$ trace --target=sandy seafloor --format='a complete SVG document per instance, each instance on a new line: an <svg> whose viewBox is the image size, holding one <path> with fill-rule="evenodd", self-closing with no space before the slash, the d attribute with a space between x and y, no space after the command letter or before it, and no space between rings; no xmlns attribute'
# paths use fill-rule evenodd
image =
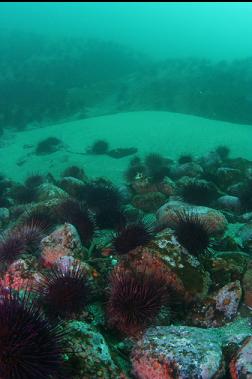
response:
<svg viewBox="0 0 252 379"><path fill-rule="evenodd" d="M206 119L194 116L167 112L143 111L117 114L86 119L70 122L19 132L7 132L3 138L0 150L0 157L1 165L0 172L17 181L22 181L28 175L32 173L51 173L57 177L67 166L77 165L83 168L88 176L92 178L101 176L106 177L117 183L123 182L123 172L132 156L120 159L115 159L108 156L80 155L73 152L85 153L86 149L97 139L104 139L109 142L110 148L127 147L138 147L140 157L150 152L157 152L169 158L177 158L180 154L189 153L198 156L205 154L219 145L227 145L231 150L231 156L236 157L240 156L252 160L252 125L241 125ZM65 145L61 150L51 154L40 156L33 154L37 143L42 140L52 136L61 139Z"/></svg>

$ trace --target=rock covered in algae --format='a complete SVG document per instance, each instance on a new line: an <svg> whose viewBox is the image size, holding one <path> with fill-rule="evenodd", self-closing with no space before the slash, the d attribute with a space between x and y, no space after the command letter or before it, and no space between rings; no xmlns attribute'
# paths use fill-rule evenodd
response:
<svg viewBox="0 0 252 379"><path fill-rule="evenodd" d="M225 357L222 350L231 344L235 344L238 350L246 338L252 333L249 321L247 319L243 319L222 328L214 328L206 329L183 326L160 326L148 329L140 340L136 344L132 352L131 358L134 374L137 379L167 379L178 378L182 379L195 378L207 379L224 377ZM226 361L226 366L230 363Z"/></svg>
<svg viewBox="0 0 252 379"><path fill-rule="evenodd" d="M210 283L211 283L209 274L196 257L189 254L175 239L173 233L170 229L166 229L157 234L154 240L148 244L148 250L155 256L161 259L164 264L177 276L182 283L188 297L192 299L199 298L204 298L207 294Z"/></svg>
<svg viewBox="0 0 252 379"><path fill-rule="evenodd" d="M179 164L181 165L177 164L172 166L170 172L171 177L177 179L186 176L195 178L203 173L203 169L202 168L198 163L192 162L187 162L189 163Z"/></svg>
<svg viewBox="0 0 252 379"><path fill-rule="evenodd" d="M235 281L237 282L230 283L221 288L214 297L214 298L216 305L216 310L222 313L223 313L224 317L228 320L232 319L236 314L238 309L239 304L241 300L242 292L241 286L239 281Z"/></svg>
<svg viewBox="0 0 252 379"><path fill-rule="evenodd" d="M252 224L250 221L250 223L242 225L240 229L237 232L236 236L239 240L241 244L242 247L248 252L252 252Z"/></svg>
<svg viewBox="0 0 252 379"><path fill-rule="evenodd" d="M29 290L35 286L41 279L41 275L36 271L34 266L32 270L31 269L33 264L35 267L33 257L29 260L19 259L13 262L8 268L1 279L0 278L0 283L1 287L7 288L11 288L18 291L21 290Z"/></svg>
<svg viewBox="0 0 252 379"><path fill-rule="evenodd" d="M240 199L236 196L227 195L223 195L217 199L216 204L219 208L227 211L231 211L237 212L241 211L241 203Z"/></svg>
<svg viewBox="0 0 252 379"><path fill-rule="evenodd" d="M38 201L47 201L53 199L58 199L64 197L68 197L68 194L62 189L51 183L45 183L41 185L40 185L37 190Z"/></svg>
<svg viewBox="0 0 252 379"><path fill-rule="evenodd" d="M249 260L249 256L243 252L239 251L222 251L215 254L211 261L211 268L210 268L212 280L213 280L213 284L216 290L224 286L228 283L238 280L241 281L245 272L246 272L247 266Z"/></svg>
<svg viewBox="0 0 252 379"><path fill-rule="evenodd" d="M242 289L239 281L235 281L227 284L216 292L207 298L201 303L196 304L188 317L188 321L191 317L191 324L196 326L207 327L219 327L232 320L237 316L238 308L241 301L242 293Z"/></svg>
<svg viewBox="0 0 252 379"><path fill-rule="evenodd" d="M167 199L165 195L163 193L159 192L147 192L149 193L139 195L135 195L132 200L132 202L133 206L142 210L145 212L155 212L159 207L165 203Z"/></svg>
<svg viewBox="0 0 252 379"><path fill-rule="evenodd" d="M170 196L174 195L176 190L176 184L173 180L168 177L165 177L162 182L157 185L159 191L166 195L167 197Z"/></svg>
<svg viewBox="0 0 252 379"><path fill-rule="evenodd" d="M243 379L248 378L246 379L252 378L252 337L248 337L244 342L242 346L238 351L235 356L230 363L229 367L230 371L231 378L234 379Z"/></svg>
<svg viewBox="0 0 252 379"><path fill-rule="evenodd" d="M243 285L244 297L244 302L251 310L252 308L252 262L251 260L248 264L247 269L244 275L242 285Z"/></svg>
<svg viewBox="0 0 252 379"><path fill-rule="evenodd" d="M113 360L108 346L103 336L93 327L84 322L77 321L73 321L68 324L69 336L74 353L69 356L69 360L70 365L76 372L71 375L72 379L115 379L126 378Z"/></svg>
<svg viewBox="0 0 252 379"><path fill-rule="evenodd" d="M74 197L79 194L85 184L84 181L81 180L73 177L63 177L59 184L61 188L62 189L69 194L69 195Z"/></svg>
<svg viewBox="0 0 252 379"><path fill-rule="evenodd" d="M208 222L207 223L211 228L214 235L220 235L224 233L227 227L228 223L225 217L221 212L211 208L203 206L194 206L184 203L177 201L169 201L163 205L159 208L156 215L159 224L169 227L173 226L173 218L175 210L184 210L196 215L201 219Z"/></svg>
<svg viewBox="0 0 252 379"><path fill-rule="evenodd" d="M216 176L218 184L220 187L225 189L226 188L229 186L234 184L241 180L243 175L241 171L241 170L235 168L225 167L219 167L216 172Z"/></svg>
<svg viewBox="0 0 252 379"><path fill-rule="evenodd" d="M42 248L41 257L42 263L44 267L52 267L59 258L65 256L74 256L74 253L80 250L82 246L81 243L80 238L76 229L74 226L68 223L66 223L57 227L56 230L46 237L42 239L41 244L41 250Z"/></svg>

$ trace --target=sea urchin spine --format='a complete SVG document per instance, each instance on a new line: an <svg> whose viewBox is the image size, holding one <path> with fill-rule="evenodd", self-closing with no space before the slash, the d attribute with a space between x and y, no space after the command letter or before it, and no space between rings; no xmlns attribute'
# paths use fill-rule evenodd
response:
<svg viewBox="0 0 252 379"><path fill-rule="evenodd" d="M88 292L88 283L86 271L78 265L64 269L56 268L53 269L46 274L37 289L39 296L40 302L48 315L54 318L56 317L67 318L77 315L83 310L87 302Z"/></svg>
<svg viewBox="0 0 252 379"><path fill-rule="evenodd" d="M152 322L158 314L162 305L166 302L167 290L165 282L161 275L159 277L151 272L144 271L140 272L136 270L126 270L123 268L116 268L112 274L110 281L108 307L107 307L109 323L122 332L128 335L136 335Z"/></svg>
<svg viewBox="0 0 252 379"><path fill-rule="evenodd" d="M172 216L172 226L175 231L175 235L178 241L189 253L193 255L198 256L205 253L209 249L211 240L212 232L212 228L205 218L203 219L197 214L192 211L182 210L174 211L174 213Z"/></svg>
<svg viewBox="0 0 252 379"><path fill-rule="evenodd" d="M126 254L132 250L139 246L143 246L150 242L153 236L153 225L148 222L140 221L135 223L129 224L120 230L116 235L113 240L113 251L117 254Z"/></svg>
<svg viewBox="0 0 252 379"><path fill-rule="evenodd" d="M63 356L66 351L65 344L65 334L62 330L60 325L51 324L44 316L34 302L30 301L30 297L27 293L21 298L18 294L6 293L0 297L0 375L1 379L48 379L61 377L64 360Z"/></svg>

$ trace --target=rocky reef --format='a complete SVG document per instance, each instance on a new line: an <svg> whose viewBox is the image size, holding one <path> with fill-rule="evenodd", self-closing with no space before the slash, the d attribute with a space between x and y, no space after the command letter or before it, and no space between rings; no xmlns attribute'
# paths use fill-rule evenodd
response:
<svg viewBox="0 0 252 379"><path fill-rule="evenodd" d="M219 378L244 379L252 376L252 329L251 324L252 302L252 265L251 250L252 227L251 174L252 162L241 158L229 158L226 147L220 147L205 157L182 157L177 161L152 153L143 158L133 157L125 173L125 182L119 188L105 178L90 179L86 176L84 168L71 166L58 178L34 175L27 178L24 183L16 183L4 177L0 178L1 207L0 212L1 239L0 244L0 332L5 330L6 339L0 343L0 377L8 378L34 377L34 372L41 372L44 379L59 378L62 374L72 379L134 379ZM26 338L20 346L12 337L21 330L25 332L30 328L43 336L47 329L46 345L55 357L54 363L38 359L39 350L29 348ZM13 322L11 327L6 323L7 315L11 315Z"/></svg>

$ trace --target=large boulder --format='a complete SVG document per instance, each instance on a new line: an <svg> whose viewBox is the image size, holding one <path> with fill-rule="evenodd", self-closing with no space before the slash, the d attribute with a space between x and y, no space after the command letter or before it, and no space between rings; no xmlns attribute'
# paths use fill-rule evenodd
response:
<svg viewBox="0 0 252 379"><path fill-rule="evenodd" d="M241 319L224 327L206 329L183 326L159 326L148 329L141 339L137 342L132 352L131 358L134 376L138 379L172 379L176 378L183 379L199 378L204 379L223 378L229 363L224 361L228 359L223 352L230 346L236 346L238 351L241 347L243 343L252 333L250 323L248 319ZM247 356L245 364L245 355L241 351L237 356L236 360L232 363L232 370L241 372L241 361L249 373L250 368L251 354ZM249 376L232 376L232 378L249 378ZM250 351L251 347L251 341L250 345L246 347L246 351Z"/></svg>

